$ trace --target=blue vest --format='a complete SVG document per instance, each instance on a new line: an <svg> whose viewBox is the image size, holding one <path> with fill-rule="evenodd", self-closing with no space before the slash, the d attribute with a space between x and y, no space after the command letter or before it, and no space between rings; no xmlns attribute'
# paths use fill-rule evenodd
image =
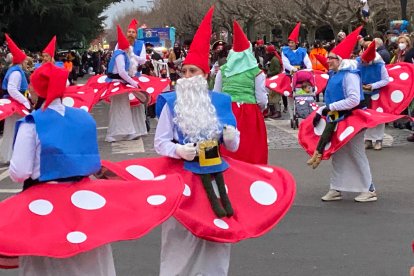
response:
<svg viewBox="0 0 414 276"><path fill-rule="evenodd" d="M363 64L359 56L357 59L361 77L362 84L371 84L377 82L381 80L381 71L383 65L384 67L384 63ZM379 93L379 89L377 89L371 92L370 95L378 94Z"/></svg>
<svg viewBox="0 0 414 276"><path fill-rule="evenodd" d="M28 89L28 82L26 78L25 74L22 68L18 65L14 65L8 69L2 83L2 89L6 91L7 91L7 88L9 80L11 73L16 71L20 72L21 76L20 92L23 93Z"/></svg>
<svg viewBox="0 0 414 276"><path fill-rule="evenodd" d="M295 52L291 50L288 46L283 46L282 49L283 54L286 56L292 66L300 66L301 70L305 68L304 59L307 53L306 49L301 47L297 48L297 49Z"/></svg>
<svg viewBox="0 0 414 276"><path fill-rule="evenodd" d="M345 91L343 85L343 80L345 76L346 73L349 73L358 74L358 70L341 70L336 73L332 71L328 72L330 76L325 90L325 102L329 107L329 104L345 99ZM360 92L360 101L364 100L364 96L361 87Z"/></svg>
<svg viewBox="0 0 414 276"><path fill-rule="evenodd" d="M133 47L133 51L135 55L140 56L142 49L143 45L144 47L144 42L140 40L135 40Z"/></svg>
<svg viewBox="0 0 414 276"><path fill-rule="evenodd" d="M115 67L116 62L115 60L117 56L122 55L124 56L125 62L125 71L127 71L128 72L130 64L130 61L127 55L124 51L118 49L117 51L116 49L112 56L108 66L108 73L113 73L114 65ZM113 79L107 78L106 81L109 82Z"/></svg>
<svg viewBox="0 0 414 276"><path fill-rule="evenodd" d="M54 65L61 68L64 68L64 66L63 62L59 61L55 61L57 62L54 62ZM38 62L34 64L34 68L36 69L41 67L43 63L40 63Z"/></svg>
<svg viewBox="0 0 414 276"><path fill-rule="evenodd" d="M98 171L101 166L97 140L96 123L90 114L80 109L65 107L65 115L62 116L54 110L49 108L43 111L39 109L17 122L16 127L16 134L21 122L35 123L38 136L41 144L40 163L40 174L39 181L43 182L63 178L78 176L88 176Z"/></svg>
<svg viewBox="0 0 414 276"><path fill-rule="evenodd" d="M210 91L210 96L212 103L215 106L221 129L224 125L231 125L236 127L236 118L232 112L232 108L231 97L223 93L213 92L215 91ZM201 167L198 162L194 161L184 161L184 168L194 173L199 174L204 174L221 172L227 169L229 166L226 161L222 158L222 163L218 165L211 166L205 167ZM176 97L176 92L170 92L168 93L163 93L158 96L156 103L156 113L158 117L159 117L163 108L165 104L167 104L174 118L175 115L174 108ZM177 131L179 138L179 144L185 144L184 140L184 136L180 130L179 130L177 125L174 125L174 127ZM222 140L222 137L219 139Z"/></svg>

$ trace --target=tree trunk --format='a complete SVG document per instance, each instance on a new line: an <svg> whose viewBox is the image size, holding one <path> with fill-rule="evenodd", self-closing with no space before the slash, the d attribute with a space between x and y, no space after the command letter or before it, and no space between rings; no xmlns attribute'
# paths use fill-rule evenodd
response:
<svg viewBox="0 0 414 276"><path fill-rule="evenodd" d="M317 27L312 26L310 27L309 27L307 31L308 31L307 36L307 41L309 44L313 44L315 40L316 28Z"/></svg>
<svg viewBox="0 0 414 276"><path fill-rule="evenodd" d="M256 37L255 25L253 20L252 19L248 19L246 23L246 33L247 37L250 41L254 41Z"/></svg>
<svg viewBox="0 0 414 276"><path fill-rule="evenodd" d="M407 20L407 0L400 0L401 6L401 16L403 20Z"/></svg>

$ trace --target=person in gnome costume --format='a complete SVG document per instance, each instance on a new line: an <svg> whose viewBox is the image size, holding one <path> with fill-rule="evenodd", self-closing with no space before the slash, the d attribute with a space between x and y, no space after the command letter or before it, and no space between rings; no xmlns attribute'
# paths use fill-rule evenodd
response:
<svg viewBox="0 0 414 276"><path fill-rule="evenodd" d="M2 88L4 92L3 98L12 98L30 110L31 106L30 102L24 95L24 94L28 88L28 82L22 67L23 62L26 60L26 54L21 50L17 46L7 33L5 34L9 49L13 56L12 62L13 64L7 71L4 79L2 83ZM3 140L0 146L0 162L6 164L9 162L12 155L13 141L15 130L15 125L20 116L15 114L5 119Z"/></svg>
<svg viewBox="0 0 414 276"><path fill-rule="evenodd" d="M24 191L37 183L53 180L59 182L67 182L76 181L99 170L100 166L100 160L96 136L96 125L92 117L86 112L80 109L70 108L64 106L61 101L69 72L56 66L49 62L43 65L31 75L31 83L37 96L46 99L43 107L16 123L17 128L13 154L10 164L9 172L12 180L16 182L24 182ZM115 275L115 271L111 249L109 244L71 258L61 259L32 256L24 256L20 258L21 275L57 275L61 274L70 275ZM62 141L59 137L68 137ZM79 127L79 122L82 122L82 127ZM60 152L54 155L50 152ZM36 98L34 92L32 98ZM72 132L76 129L77 134Z"/></svg>
<svg viewBox="0 0 414 276"><path fill-rule="evenodd" d="M42 64L44 64L48 62L54 62L55 49L56 45L56 36L54 36L49 43L42 52Z"/></svg>
<svg viewBox="0 0 414 276"><path fill-rule="evenodd" d="M372 177L364 146L364 133L365 128L373 127L379 124L397 119L401 116L382 113L367 109L361 103L364 99L357 61L349 59L356 43L362 26L356 29L331 51L327 57L330 71L330 76L325 92L325 101L326 105L321 107L301 123L298 136L299 142L312 157L306 163L316 169L322 159L327 159L332 155L333 170L328 193L321 198L324 201L342 200L342 191L357 192L361 193L354 199L358 202L371 202L377 200L377 195L372 181Z"/></svg>
<svg viewBox="0 0 414 276"><path fill-rule="evenodd" d="M136 128L132 112L130 106L130 101L129 96L126 92L122 94L111 96L111 104L109 114L109 125L105 141L110 142L125 140L132 140L137 138L141 135L140 130ZM130 55L131 55L130 43L124 35L119 26L117 26L118 34L118 49L114 51L108 66L108 82L123 80L131 86L137 88L138 88L138 82L132 78L129 72L131 65ZM144 98L144 94L140 93L140 96ZM146 98L141 100L145 102Z"/></svg>
<svg viewBox="0 0 414 276"><path fill-rule="evenodd" d="M235 20L233 23L233 48L230 52L226 64L221 67L219 72L216 77L214 91L221 91L231 96L232 100L232 108L237 120L237 126L240 132L240 144L239 149L235 152L230 152L225 149L221 150L223 154L242 161L258 164L267 164L268 160L267 135L262 111L266 108L268 99L265 84L266 76L258 67L256 60L253 54L251 45L239 24Z"/></svg>
<svg viewBox="0 0 414 276"><path fill-rule="evenodd" d="M214 6L208 12L201 23L195 35L188 54L183 64L182 73L183 77L177 81L176 92L161 94L157 102L157 113L160 114L154 141L155 149L157 153L162 155L186 160L184 168L200 175L214 212L221 217L227 215L232 215L233 211L229 203L221 171L228 169L228 164L219 155L218 143L222 142L231 152L237 150L239 143L239 133L235 127L236 121L231 110L231 98L225 94L208 91L207 78L209 71L209 40L211 36L212 20ZM199 273L203 275L226 275L228 270L230 254L230 245L225 243L214 243L194 237L175 220L170 220L163 224L162 233L161 264L160 275L195 275ZM220 205L212 187L212 180L211 175L213 175L218 186L224 209Z"/></svg>
<svg viewBox="0 0 414 276"><path fill-rule="evenodd" d="M142 40L138 40L137 37L138 22L136 19L132 19L128 27L126 35L132 49L130 53L130 61L131 63L129 71L129 76L139 76L139 72L137 72L138 66L146 62L146 51L144 43ZM132 119L136 133L139 136L147 135L148 133L146 125L146 106L143 104L139 104L135 106L131 106Z"/></svg>
<svg viewBox="0 0 414 276"><path fill-rule="evenodd" d="M291 75L297 71L301 69L312 69L312 63L309 57L305 48L298 47L299 41L299 36L301 23L299 21L292 31L288 38L288 46L281 47L283 67L286 74ZM289 115L290 115L290 119L293 119L293 110L294 102L292 97L288 97L287 99Z"/></svg>
<svg viewBox="0 0 414 276"><path fill-rule="evenodd" d="M363 45L364 51L361 56L357 58L359 65L359 69L361 73L362 86L367 107L371 109L371 97L380 93L379 89L385 86L389 83L389 76L385 66L385 63L381 57L376 51L375 42L366 41ZM382 150L382 141L384 136L385 124L381 124L374 128L367 129L365 135L365 148L369 149Z"/></svg>

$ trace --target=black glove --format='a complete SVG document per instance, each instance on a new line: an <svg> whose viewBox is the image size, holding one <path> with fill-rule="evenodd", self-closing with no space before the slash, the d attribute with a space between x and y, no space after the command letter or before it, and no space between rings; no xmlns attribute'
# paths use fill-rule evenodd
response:
<svg viewBox="0 0 414 276"><path fill-rule="evenodd" d="M330 110L328 107L325 107L322 111L322 115L324 116L328 116L327 115Z"/></svg>
<svg viewBox="0 0 414 276"><path fill-rule="evenodd" d="M316 127L318 126L316 125L318 125L320 121L322 116L318 113L316 113L314 118L313 119L313 126Z"/></svg>

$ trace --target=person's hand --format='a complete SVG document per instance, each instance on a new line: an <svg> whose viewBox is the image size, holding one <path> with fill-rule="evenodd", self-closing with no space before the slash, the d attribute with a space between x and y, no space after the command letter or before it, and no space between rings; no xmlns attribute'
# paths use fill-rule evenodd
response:
<svg viewBox="0 0 414 276"><path fill-rule="evenodd" d="M133 81L133 82L129 84L135 88L138 88L138 82L137 81Z"/></svg>
<svg viewBox="0 0 414 276"><path fill-rule="evenodd" d="M234 127L230 125L225 125L223 129L223 139L225 143L233 141L239 133L239 131Z"/></svg>
<svg viewBox="0 0 414 276"><path fill-rule="evenodd" d="M188 161L192 161L195 158L196 154L196 144L194 143L188 143L184 145L178 144L177 145L176 150L176 154L182 158Z"/></svg>
<svg viewBox="0 0 414 276"><path fill-rule="evenodd" d="M26 101L23 105L30 111L32 108L32 107L29 101Z"/></svg>
<svg viewBox="0 0 414 276"><path fill-rule="evenodd" d="M321 115L326 116L327 116L328 112L329 114L330 109L328 107L324 107L321 112Z"/></svg>
<svg viewBox="0 0 414 276"><path fill-rule="evenodd" d="M363 85L362 87L364 91L372 91L372 85L368 84L367 85Z"/></svg>

